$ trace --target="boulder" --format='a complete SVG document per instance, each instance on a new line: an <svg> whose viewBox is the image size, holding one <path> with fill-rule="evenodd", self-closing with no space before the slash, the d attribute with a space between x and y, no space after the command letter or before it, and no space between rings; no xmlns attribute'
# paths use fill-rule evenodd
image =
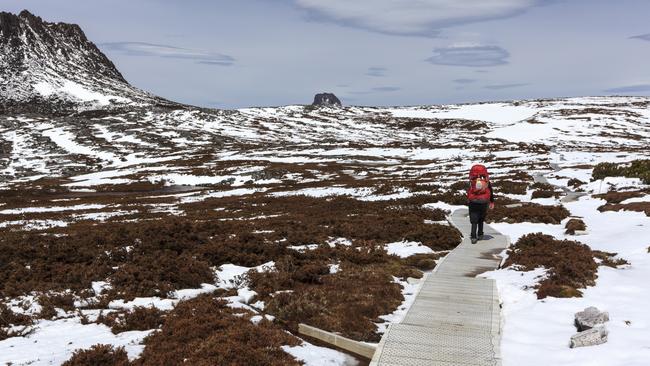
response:
<svg viewBox="0 0 650 366"><path fill-rule="evenodd" d="M337 107L341 107L342 105L341 101L332 93L320 93L315 95L314 100L312 104L312 106L318 106Z"/></svg>
<svg viewBox="0 0 650 366"><path fill-rule="evenodd" d="M605 322L609 320L609 316L607 312L602 312L595 307L588 307L582 311L575 314L575 325L578 331L583 331L591 329L598 325L604 324Z"/></svg>
<svg viewBox="0 0 650 366"><path fill-rule="evenodd" d="M570 348L574 348L581 347L597 345L602 344L607 342L607 337L608 333L604 326L601 326L593 328L578 333L572 336L570 340Z"/></svg>

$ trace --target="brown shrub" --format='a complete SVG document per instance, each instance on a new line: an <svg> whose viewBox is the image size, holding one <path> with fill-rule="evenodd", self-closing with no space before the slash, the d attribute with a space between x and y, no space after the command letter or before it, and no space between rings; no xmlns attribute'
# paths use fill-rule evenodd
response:
<svg viewBox="0 0 650 366"><path fill-rule="evenodd" d="M439 254L416 254L408 257L403 260L407 265L412 266L420 270L425 271L433 270L436 265L436 260L442 256Z"/></svg>
<svg viewBox="0 0 650 366"><path fill-rule="evenodd" d="M467 205L467 195L465 194L452 191L447 191L443 193L435 194L436 201L440 201L452 205Z"/></svg>
<svg viewBox="0 0 650 366"><path fill-rule="evenodd" d="M550 198L555 196L556 195L555 191L551 190L536 190L532 193L531 197L532 199L541 198Z"/></svg>
<svg viewBox="0 0 650 366"><path fill-rule="evenodd" d="M459 191L457 190L467 191L467 190L469 186L469 182L467 181L459 181L450 185L449 189L453 191Z"/></svg>
<svg viewBox="0 0 650 366"><path fill-rule="evenodd" d="M500 193L507 194L513 194L522 195L527 193L528 184L524 182L520 182L509 180L500 180L492 182L493 188Z"/></svg>
<svg viewBox="0 0 650 366"><path fill-rule="evenodd" d="M0 303L0 341L4 340L8 338L19 336L23 336L27 331L21 331L14 329L8 329L16 326L21 326L25 327L32 324L32 318L26 315L13 312L9 307L2 303Z"/></svg>
<svg viewBox="0 0 650 366"><path fill-rule="evenodd" d="M111 270L107 256L97 245L84 240L79 241L75 238L46 236L33 233L13 232L4 232L0 239L0 267L0 296L16 296L35 291L43 292L52 290L61 291L68 289L78 290L90 287L91 281L104 278Z"/></svg>
<svg viewBox="0 0 650 366"><path fill-rule="evenodd" d="M567 185L574 188L577 188L585 184L586 183L576 178L573 178L568 180Z"/></svg>
<svg viewBox="0 0 650 366"><path fill-rule="evenodd" d="M575 235L576 231L582 231L586 230L586 224L580 219L574 218L569 220L568 220L565 226L565 234L571 235Z"/></svg>
<svg viewBox="0 0 650 366"><path fill-rule="evenodd" d="M604 194L593 195L593 197L606 200L610 204L618 204L628 199L633 198L643 197L648 192L640 191L626 191L624 192L610 191Z"/></svg>
<svg viewBox="0 0 650 366"><path fill-rule="evenodd" d="M123 332L136 330L141 331L155 329L161 326L164 320L165 312L156 308L140 307L135 307L129 311L119 311L111 312L106 315L101 314L97 319L97 323L101 323L109 326L114 334Z"/></svg>
<svg viewBox="0 0 650 366"><path fill-rule="evenodd" d="M491 222L500 222L517 223L526 222L537 223L558 224L570 215L569 211L561 205L552 206L542 205L532 203L528 203L518 207L507 207L498 205L488 213L486 221Z"/></svg>
<svg viewBox="0 0 650 366"><path fill-rule="evenodd" d="M295 286L291 292L280 292L266 298L267 304L266 310L291 329L296 331L298 323L305 323L328 331L337 332L354 339L368 341L378 341L380 337L376 332L376 326L373 322L381 315L388 314L394 311L403 301L400 286L393 282L392 275L385 269L378 265L351 266L342 263L340 271L335 274L323 277L323 284L316 286Z"/></svg>
<svg viewBox="0 0 650 366"><path fill-rule="evenodd" d="M284 345L296 346L301 342L267 320L263 320L256 325L250 321L251 313L238 309L229 308L224 301L204 295L194 299L181 302L168 314L160 331L152 334L145 339L145 348L140 358L134 361L134 365L176 365L183 364L203 366L214 365L299 365L300 363L284 352L280 347Z"/></svg>
<svg viewBox="0 0 650 366"><path fill-rule="evenodd" d="M629 262L622 258L614 258L619 254L617 253L608 252L595 250L593 252L595 258L601 259L599 265L608 266L608 267L617 268L618 266L625 265L629 264Z"/></svg>
<svg viewBox="0 0 650 366"><path fill-rule="evenodd" d="M97 344L86 350L76 350L71 358L62 364L62 366L87 366L91 365L96 366L126 366L130 365L128 355L123 347L114 348L112 345Z"/></svg>
<svg viewBox="0 0 650 366"><path fill-rule="evenodd" d="M131 299L135 297L142 297L157 296L166 297L172 290L186 288L197 288L203 283L213 283L214 275L208 263L199 259L188 253L179 255L169 250L165 250L146 254L136 254L131 261L120 266L109 278L113 288L108 292L119 298Z"/></svg>
<svg viewBox="0 0 650 366"><path fill-rule="evenodd" d="M627 211L643 212L645 215L650 217L650 202L632 202L634 203L620 204L608 204L598 207L599 212L614 211L618 211L622 210Z"/></svg>
<svg viewBox="0 0 650 366"><path fill-rule="evenodd" d="M508 252L508 258L504 264L505 267L513 265L519 266L522 270L529 271L542 266L548 270L548 277L541 281L537 289L537 296L541 299L548 296L559 297L570 297L581 296L580 288L594 285L598 266L594 259L592 250L586 245L575 241L557 240L551 236L540 233L526 235L520 238Z"/></svg>

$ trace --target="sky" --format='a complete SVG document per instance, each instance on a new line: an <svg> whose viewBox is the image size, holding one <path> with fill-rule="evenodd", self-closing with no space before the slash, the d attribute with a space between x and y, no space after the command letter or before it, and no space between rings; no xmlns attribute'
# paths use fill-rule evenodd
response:
<svg viewBox="0 0 650 366"><path fill-rule="evenodd" d="M244 0L2 0L0 10L17 13L24 8L48 21L78 23L89 37L114 63L132 85L169 99L194 105L218 108L310 104L317 92L334 92L346 105L420 105L502 100L601 95L650 95L650 21L650 0Z"/></svg>

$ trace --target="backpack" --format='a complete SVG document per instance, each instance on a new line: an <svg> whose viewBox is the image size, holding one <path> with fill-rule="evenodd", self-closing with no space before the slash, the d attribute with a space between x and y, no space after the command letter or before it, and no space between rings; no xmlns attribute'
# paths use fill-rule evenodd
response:
<svg viewBox="0 0 650 366"><path fill-rule="evenodd" d="M470 180L470 187L467 194L470 202L486 203L489 202L491 194L489 187L489 174L486 167L483 165L474 165L470 170L469 178Z"/></svg>
<svg viewBox="0 0 650 366"><path fill-rule="evenodd" d="M489 182L489 174L487 169L484 165L478 164L476 164L471 167L469 175L469 179L471 180L480 176L484 176Z"/></svg>

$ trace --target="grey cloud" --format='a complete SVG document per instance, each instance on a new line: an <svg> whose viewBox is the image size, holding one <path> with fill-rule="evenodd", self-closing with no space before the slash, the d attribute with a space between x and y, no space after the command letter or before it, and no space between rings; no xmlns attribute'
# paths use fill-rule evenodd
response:
<svg viewBox="0 0 650 366"><path fill-rule="evenodd" d="M466 85L464 84L469 84L477 82L479 80L475 79L461 78L460 79L456 79L452 81L455 83L460 84Z"/></svg>
<svg viewBox="0 0 650 366"><path fill-rule="evenodd" d="M637 85L633 85L614 88L608 89L604 91L607 93L639 93L650 92L650 84L639 84Z"/></svg>
<svg viewBox="0 0 650 366"><path fill-rule="evenodd" d="M361 91L354 91L350 92L351 94L360 95L364 95L376 93L393 92L401 90L401 88L400 87L390 86L383 86L381 87L374 87L369 90Z"/></svg>
<svg viewBox="0 0 650 366"><path fill-rule="evenodd" d="M401 88L399 87L390 86L387 86L383 87L376 87L372 88L373 91L380 92L392 92L401 90Z"/></svg>
<svg viewBox="0 0 650 366"><path fill-rule="evenodd" d="M192 60L201 64L223 66L229 66L236 62L234 58L228 55L213 52L189 49L166 45L146 43L144 42L112 42L100 44L101 47L107 50L120 53L131 56L142 56L181 59Z"/></svg>
<svg viewBox="0 0 650 366"><path fill-rule="evenodd" d="M508 64L507 60L510 55L508 51L498 46L451 46L453 47L438 48L434 49L434 55L426 60L427 62L438 65L460 66L473 67L487 67Z"/></svg>
<svg viewBox="0 0 650 366"><path fill-rule="evenodd" d="M385 77L387 69L383 67L369 67L366 73L367 76L380 77Z"/></svg>
<svg viewBox="0 0 650 366"><path fill-rule="evenodd" d="M528 83L513 83L509 84L501 84L487 85L483 88L488 89L495 90L508 89L521 87L529 85Z"/></svg>
<svg viewBox="0 0 650 366"><path fill-rule="evenodd" d="M557 0L487 0L473 1L468 5L468 1L450 0L404 0L400 1L390 0L330 0L326 1L318 0L292 0L297 6L307 11L311 18L317 20L334 22L344 25L382 33L401 35L434 36L439 33L439 29L455 25L513 16L521 13L532 7L552 2Z"/></svg>
<svg viewBox="0 0 650 366"><path fill-rule="evenodd" d="M640 35L638 35L630 37L630 39L638 39L646 41L650 41L650 33L646 34Z"/></svg>

